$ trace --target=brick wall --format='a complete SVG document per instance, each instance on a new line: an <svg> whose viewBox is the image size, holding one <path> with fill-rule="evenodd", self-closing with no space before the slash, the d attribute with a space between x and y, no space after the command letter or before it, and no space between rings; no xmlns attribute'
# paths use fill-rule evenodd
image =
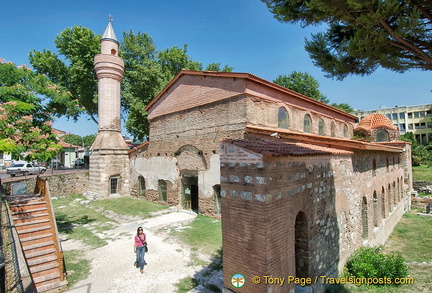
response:
<svg viewBox="0 0 432 293"><path fill-rule="evenodd" d="M258 285L252 283L252 276L270 276L275 277L300 276L314 278L318 276L336 277L353 251L362 245L372 245L383 244L409 205L408 185L402 185L404 172L399 153L362 151L356 152L350 156L284 157L268 158L235 147L221 154L222 223L224 255L224 286L236 292L287 292L295 286L287 283L282 286L262 283ZM236 273L242 273L246 278L246 285L241 288L233 288L230 283L230 277ZM367 202L367 213L362 216L362 202L364 196ZM319 281L314 286L318 293L325 289ZM366 226L362 223L365 215ZM367 232L364 238L364 226Z"/></svg>

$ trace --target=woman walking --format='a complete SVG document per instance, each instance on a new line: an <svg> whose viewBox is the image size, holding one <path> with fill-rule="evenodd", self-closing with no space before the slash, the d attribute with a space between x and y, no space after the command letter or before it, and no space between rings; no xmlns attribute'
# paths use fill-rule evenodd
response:
<svg viewBox="0 0 432 293"><path fill-rule="evenodd" d="M143 228L138 226L137 233L134 238L134 251L136 254L136 260L135 264L137 267L139 266L141 274L143 274L143 270L145 263L146 265L144 258L147 246L146 238L146 234L144 233L143 232Z"/></svg>

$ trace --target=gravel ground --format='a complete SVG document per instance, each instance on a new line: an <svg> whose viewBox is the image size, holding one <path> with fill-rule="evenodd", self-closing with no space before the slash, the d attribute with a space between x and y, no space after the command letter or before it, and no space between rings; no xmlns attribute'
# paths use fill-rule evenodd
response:
<svg viewBox="0 0 432 293"><path fill-rule="evenodd" d="M80 281L72 288L65 292L76 293L109 293L119 292L123 293L132 292L170 293L176 291L175 284L181 279L194 276L203 267L195 267L190 265L190 249L169 236L167 232L161 232L160 228L169 227L178 227L192 221L197 215L187 212L172 212L145 220L134 220L121 219L121 224L108 233L110 240L108 245L87 252L87 256L91 261L91 271L87 279ZM133 239L138 226L142 226L147 236L149 251L145 256L147 264L144 268L144 274L140 273L138 269L133 266L135 255L133 248ZM64 250L79 249L87 249L77 241L68 240L61 243ZM207 256L199 256L202 258Z"/></svg>

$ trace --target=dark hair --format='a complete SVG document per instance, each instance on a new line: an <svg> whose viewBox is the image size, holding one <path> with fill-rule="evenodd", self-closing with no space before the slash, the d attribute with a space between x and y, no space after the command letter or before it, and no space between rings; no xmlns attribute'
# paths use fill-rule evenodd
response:
<svg viewBox="0 0 432 293"><path fill-rule="evenodd" d="M143 232L143 228L142 227L138 227L137 230L137 235L139 235L139 230L142 230Z"/></svg>

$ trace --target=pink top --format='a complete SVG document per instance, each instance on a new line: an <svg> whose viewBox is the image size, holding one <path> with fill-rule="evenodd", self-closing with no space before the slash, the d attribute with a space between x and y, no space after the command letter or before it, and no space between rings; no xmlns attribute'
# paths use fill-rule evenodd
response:
<svg viewBox="0 0 432 293"><path fill-rule="evenodd" d="M136 235L135 236L135 246L143 246L143 244L146 240L146 234L144 233L143 232L140 236ZM142 242L140 241L142 240ZM141 240L140 239L141 237Z"/></svg>

